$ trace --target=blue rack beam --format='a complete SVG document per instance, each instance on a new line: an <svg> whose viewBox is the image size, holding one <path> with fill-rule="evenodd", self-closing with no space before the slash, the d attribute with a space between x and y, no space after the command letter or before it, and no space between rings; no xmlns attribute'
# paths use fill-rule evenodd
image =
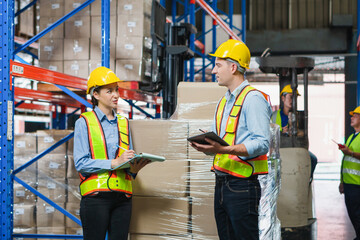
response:
<svg viewBox="0 0 360 240"><path fill-rule="evenodd" d="M13 183L11 175L13 167L13 148L14 140L13 142L14 117L13 113L14 107L14 101L13 82L10 76L10 62L14 45L13 37L14 31L13 25L14 13L14 6L13 1L7 0L2 0L0 3L0 54L0 74L1 78L0 85L0 115L1 119L0 128L0 140L1 144L0 151L1 152L0 159L0 183L1 189L0 193L1 203L0 202L1 207L0 218L1 216L0 237L3 240L8 240L12 239L13 219L12 213L13 211Z"/></svg>

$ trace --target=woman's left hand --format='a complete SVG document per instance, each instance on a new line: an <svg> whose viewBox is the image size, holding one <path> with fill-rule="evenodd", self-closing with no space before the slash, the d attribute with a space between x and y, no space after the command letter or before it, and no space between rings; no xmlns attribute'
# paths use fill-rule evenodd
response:
<svg viewBox="0 0 360 240"><path fill-rule="evenodd" d="M144 167L152 161L149 160L142 159L134 161L134 163L131 163L130 161L130 172L133 173L137 173Z"/></svg>

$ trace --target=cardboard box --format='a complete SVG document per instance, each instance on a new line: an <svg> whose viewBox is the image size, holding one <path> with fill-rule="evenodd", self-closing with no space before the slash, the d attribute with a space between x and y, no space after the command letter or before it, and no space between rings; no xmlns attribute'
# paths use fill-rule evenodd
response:
<svg viewBox="0 0 360 240"><path fill-rule="evenodd" d="M34 36L34 30L35 32L34 25L34 13L33 8L29 8L23 12L18 16L19 22L19 32L20 34L30 36L28 37ZM27 3L25 1L19 4L21 9L26 6Z"/></svg>
<svg viewBox="0 0 360 240"><path fill-rule="evenodd" d="M65 14L66 14L74 10L87 1L85 0L65 0ZM82 11L76 13L76 16L88 16L90 13L90 5L85 8L81 10Z"/></svg>
<svg viewBox="0 0 360 240"><path fill-rule="evenodd" d="M76 15L65 21L65 38L89 38L90 36L90 16L78 16Z"/></svg>
<svg viewBox="0 0 360 240"><path fill-rule="evenodd" d="M58 72L63 73L64 68L63 63L63 61L39 61L39 66L42 68L49 69L49 70Z"/></svg>
<svg viewBox="0 0 360 240"><path fill-rule="evenodd" d="M15 204L26 204L35 205L37 197L36 195L22 185L18 183L14 182L14 186L13 189L14 193L13 200ZM30 186L36 189L36 185L35 182L31 184L30 185Z"/></svg>
<svg viewBox="0 0 360 240"><path fill-rule="evenodd" d="M72 60L74 61L68 60L70 61L64 61L64 73L74 76L78 77L85 78L87 79L89 75L89 61L87 60Z"/></svg>
<svg viewBox="0 0 360 240"><path fill-rule="evenodd" d="M215 185L215 175L212 171L211 173L211 168L213 161L212 159L200 159L202 160L195 159L191 159L190 162L190 196L193 197L197 197L201 198L205 197L208 198L213 197L214 193Z"/></svg>
<svg viewBox="0 0 360 240"><path fill-rule="evenodd" d="M61 60L61 62L64 58L64 54L63 49L64 51L63 39L57 38L45 39L41 38L39 41L39 60L44 61L48 60L49 61Z"/></svg>
<svg viewBox="0 0 360 240"><path fill-rule="evenodd" d="M64 203L66 200L66 189L65 180L63 177L62 179L58 178L54 179L48 178L39 178L38 183L38 191L41 193L46 197L57 203Z"/></svg>
<svg viewBox="0 0 360 240"><path fill-rule="evenodd" d="M118 15L117 32L119 36L132 36L149 37L150 35L150 26L151 22L150 20L150 16L140 15L129 15L121 14L123 15Z"/></svg>
<svg viewBox="0 0 360 240"><path fill-rule="evenodd" d="M39 130L35 133L37 134L38 148L38 153L42 152L52 146L59 141L73 132L72 130ZM59 146L55 149L51 151L51 153L72 154L73 150L73 138Z"/></svg>
<svg viewBox="0 0 360 240"><path fill-rule="evenodd" d="M177 159L182 160L187 159L187 147L188 123L183 121L153 120L130 120L130 126L133 144L135 151L138 153L142 152L164 156L167 159Z"/></svg>
<svg viewBox="0 0 360 240"><path fill-rule="evenodd" d="M95 0L91 5L91 11L90 15L93 16L101 16L101 1L103 0ZM117 7L117 0L110 0L110 15L112 16L118 14L116 13Z"/></svg>
<svg viewBox="0 0 360 240"><path fill-rule="evenodd" d="M64 60L88 60L89 58L89 39L87 38L80 38L78 39L64 39Z"/></svg>
<svg viewBox="0 0 360 240"><path fill-rule="evenodd" d="M94 38L99 40L99 42L101 42L102 34L102 29L101 16L91 16L91 38L94 39ZM110 17L110 37L111 39L115 39L117 32L117 20L116 15Z"/></svg>
<svg viewBox="0 0 360 240"><path fill-rule="evenodd" d="M201 134L202 132L198 129L201 129L205 131L211 131L212 127L213 120L192 120L190 121L189 122L189 137ZM211 163L213 161L211 160L215 157L214 156L210 155L207 155L203 153L198 151L192 147L190 145L188 141L189 157L191 159L204 159L210 160Z"/></svg>
<svg viewBox="0 0 360 240"><path fill-rule="evenodd" d="M17 176L17 177L24 181L28 184L31 184L36 183L37 173L37 162L35 162L33 163L15 175ZM14 158L14 169L16 169L22 166L27 163L37 155L35 154L31 155L22 155L24 156L19 155L15 155Z"/></svg>
<svg viewBox="0 0 360 240"><path fill-rule="evenodd" d="M102 45L101 38L93 38L91 39L90 40L90 59L93 60L100 61L101 63L102 57ZM116 48L115 37L112 37L110 40L110 63L111 61L114 68L115 62Z"/></svg>
<svg viewBox="0 0 360 240"><path fill-rule="evenodd" d="M48 16L50 17L44 16L40 16L39 23L38 21L39 27L39 32L40 32L52 25L54 23L62 17L60 16ZM63 38L64 36L64 24L62 23L52 30L45 35L44 36L43 38Z"/></svg>
<svg viewBox="0 0 360 240"><path fill-rule="evenodd" d="M80 220L80 204L78 203L71 203L69 202L65 204L65 209L70 213L76 217ZM71 218L66 217L65 220L65 227L76 228L82 228L77 223L70 219Z"/></svg>
<svg viewBox="0 0 360 240"><path fill-rule="evenodd" d="M63 226L57 226L55 227L38 227L37 229L37 233L40 234L53 234L51 235L58 234L65 234L65 227ZM52 240L54 239L40 238L43 240L43 239L48 240Z"/></svg>
<svg viewBox="0 0 360 240"><path fill-rule="evenodd" d="M24 134L16 134L14 137L14 155L25 155L34 154L37 152L36 149L36 135L33 133L28 133Z"/></svg>
<svg viewBox="0 0 360 240"><path fill-rule="evenodd" d="M73 155L68 155L67 171L66 175L68 179L79 179L79 175L75 167L74 159Z"/></svg>
<svg viewBox="0 0 360 240"><path fill-rule="evenodd" d="M147 58L147 59L143 58L141 59L117 59L116 62L116 75L121 79L125 81L142 81L148 78L150 78L151 74L151 59Z"/></svg>
<svg viewBox="0 0 360 240"><path fill-rule="evenodd" d="M70 227L66 227L66 234L77 235L83 235L83 231L81 227L72 228Z"/></svg>
<svg viewBox="0 0 360 240"><path fill-rule="evenodd" d="M192 236L189 234L188 236L178 235L157 235L139 234L130 234L130 240L188 240L192 239Z"/></svg>
<svg viewBox="0 0 360 240"><path fill-rule="evenodd" d="M118 6L117 13L121 15L136 15L136 16L145 14L150 16L151 14L152 0L118 0Z"/></svg>
<svg viewBox="0 0 360 240"><path fill-rule="evenodd" d="M14 228L31 228L36 227L35 214L35 206L33 203L32 205L26 204L14 204L13 215L13 220Z"/></svg>
<svg viewBox="0 0 360 240"><path fill-rule="evenodd" d="M133 194L137 196L145 196L172 197L183 197L188 196L189 192L188 188L189 184L189 177L188 175L189 163L186 158L185 160L178 159L174 160L168 159L164 162L155 162L148 165L140 171L136 178L133 182Z"/></svg>
<svg viewBox="0 0 360 240"><path fill-rule="evenodd" d="M38 160L38 177L41 178L65 178L66 176L66 166L67 158L65 154L54 154L50 153L52 154L47 154Z"/></svg>
<svg viewBox="0 0 360 240"><path fill-rule="evenodd" d="M180 82L178 86L178 94L177 103L178 103L176 111L172 116L171 119L185 119L212 120L214 117L217 104L219 101L225 94L227 90L226 88L218 86L218 84L213 82Z"/></svg>
<svg viewBox="0 0 360 240"><path fill-rule="evenodd" d="M217 230L215 218L214 213L214 199L212 198L192 198L192 217L191 215L192 223L192 233L197 235L201 235L205 235L216 236L217 234ZM203 237L202 239L208 239L207 237ZM202 238L197 238L200 239Z"/></svg>
<svg viewBox="0 0 360 240"><path fill-rule="evenodd" d="M188 221L189 223L189 205L188 198L179 198L173 199L169 198L149 197L142 197L134 196L133 198L132 217L131 215L130 233L151 234L187 234L189 230Z"/></svg>
<svg viewBox="0 0 360 240"><path fill-rule="evenodd" d="M73 203L80 204L81 197L80 190L79 185L80 187L80 181L79 177L77 178L71 179L67 179L67 201Z"/></svg>
<svg viewBox="0 0 360 240"><path fill-rule="evenodd" d="M13 233L16 234L35 234L37 233L36 228L37 227L27 228L15 228L14 226L13 231ZM13 237L13 240L24 240L24 238L20 237L19 238L15 237ZM32 238L26 238L26 240L36 240L38 239Z"/></svg>
<svg viewBox="0 0 360 240"><path fill-rule="evenodd" d="M54 207L47 203L42 200L39 200L36 205L36 224L39 231L39 228L44 227L53 227L57 228L60 227L64 228L65 222L65 215L63 214L59 211L54 208ZM60 207L64 208L64 203L57 203ZM64 230L62 233L64 234ZM47 232L48 234L51 232Z"/></svg>
<svg viewBox="0 0 360 240"><path fill-rule="evenodd" d="M98 60L89 60L89 74L95 69L98 67L102 66L102 60L100 59ZM114 73L115 71L115 59L112 59L111 57L110 62L110 69L112 69Z"/></svg>
<svg viewBox="0 0 360 240"><path fill-rule="evenodd" d="M64 9L64 0L41 0L37 2L39 5L39 12L38 12L41 17L43 16L46 17L53 17L58 16L63 17L65 12Z"/></svg>
<svg viewBox="0 0 360 240"><path fill-rule="evenodd" d="M119 59L141 59L143 56L143 51L145 51L144 46L144 41L143 37L136 36L130 37L132 36L125 37L121 36L123 37L117 37L116 40L116 58Z"/></svg>

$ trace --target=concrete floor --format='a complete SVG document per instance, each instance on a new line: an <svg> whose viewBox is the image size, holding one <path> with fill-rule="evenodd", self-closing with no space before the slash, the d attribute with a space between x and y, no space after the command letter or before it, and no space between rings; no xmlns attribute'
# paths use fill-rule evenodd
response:
<svg viewBox="0 0 360 240"><path fill-rule="evenodd" d="M355 233L349 218L348 217L344 200L344 195L340 195L338 190L340 165L338 164L318 163L314 176L314 191L315 207L317 222L317 240L327 240L331 239L336 240L353 240L355 237Z"/></svg>

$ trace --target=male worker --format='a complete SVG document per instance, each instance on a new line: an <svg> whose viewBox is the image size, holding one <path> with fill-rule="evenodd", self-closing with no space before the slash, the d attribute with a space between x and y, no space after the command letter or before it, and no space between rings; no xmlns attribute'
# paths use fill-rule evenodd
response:
<svg viewBox="0 0 360 240"><path fill-rule="evenodd" d="M280 126L280 132L285 135L289 135L290 134L289 129L289 115L292 110L292 105L293 91L290 84L288 84L281 90L280 95L281 101L283 104L282 108L278 110L273 112L271 116L271 122L276 124ZM312 181L315 168L317 164L317 158L313 153L309 151L309 152L311 163L310 183ZM297 90L297 96L300 96L299 92Z"/></svg>
<svg viewBox="0 0 360 240"><path fill-rule="evenodd" d="M349 217L354 227L356 234L356 240L360 240L360 138L358 133L360 132L360 105L354 111L350 111L351 119L351 127L354 127L355 133L351 134L344 145L340 145L339 148L343 153L344 155L342 162L341 171L341 179L339 187L339 191L342 195L343 192L345 196L345 202L347 209Z"/></svg>
<svg viewBox="0 0 360 240"><path fill-rule="evenodd" d="M244 76L245 70L249 68L250 58L250 52L247 46L241 41L230 39L219 46L215 53L210 55L216 57L215 66L212 71L216 76L219 86L226 86L228 90L223 98L219 101L214 119L213 130L230 145L225 146L206 138L207 144L199 144L192 141L191 145L198 151L215 154L212 170L216 173L215 200L214 204L216 223L220 240L242 240L259 239L258 214L258 207L261 195L261 190L257 176L259 174L268 174L268 165L266 155L269 149L270 129L269 125L271 109L265 95L249 85Z"/></svg>

